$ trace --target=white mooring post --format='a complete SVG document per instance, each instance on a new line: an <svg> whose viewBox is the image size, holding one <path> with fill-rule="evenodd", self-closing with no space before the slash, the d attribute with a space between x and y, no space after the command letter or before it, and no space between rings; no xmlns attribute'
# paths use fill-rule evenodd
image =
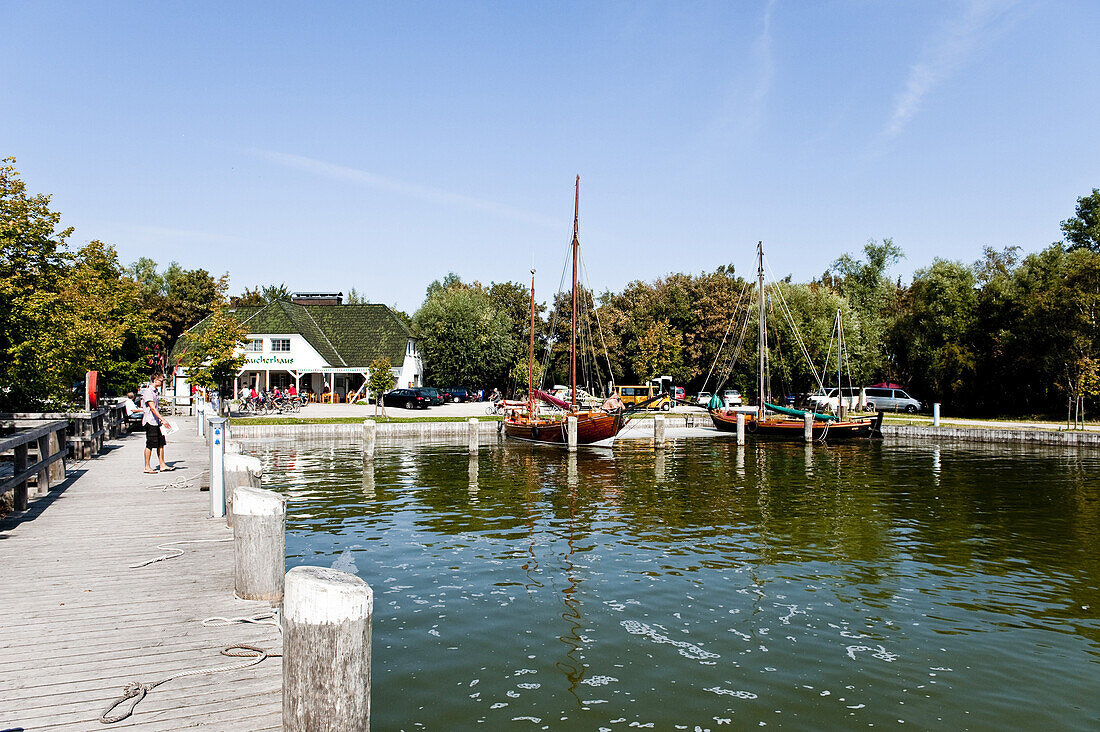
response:
<svg viewBox="0 0 1100 732"><path fill-rule="evenodd" d="M209 452L211 517L222 517L226 514L224 468L225 443L224 434L224 425L225 419L220 417L210 417Z"/></svg>
<svg viewBox="0 0 1100 732"><path fill-rule="evenodd" d="M242 599L253 600L265 600L277 605L282 600L284 589L285 555L285 529L286 499L273 491L242 486L235 490L233 506L234 574L236 595Z"/></svg>
<svg viewBox="0 0 1100 732"><path fill-rule="evenodd" d="M813 441L813 433L812 429L813 421L813 415L809 412L804 412L804 438L805 442L810 443Z"/></svg>
<svg viewBox="0 0 1100 732"><path fill-rule="evenodd" d="M940 403L933 403L933 427L940 427Z"/></svg>
<svg viewBox="0 0 1100 732"><path fill-rule="evenodd" d="M578 429L576 416L570 415L567 418L567 440L568 450L572 452L577 450L578 440Z"/></svg>
<svg viewBox="0 0 1100 732"><path fill-rule="evenodd" d="M476 418L469 418L468 423L468 444L470 454L477 454L479 449L479 420Z"/></svg>
<svg viewBox="0 0 1100 732"><path fill-rule="evenodd" d="M197 428L199 437L206 439L206 424L204 406L201 402L198 407L197 416Z"/></svg>
<svg viewBox="0 0 1100 732"><path fill-rule="evenodd" d="M738 445L745 445L745 414L739 411L736 416L736 439Z"/></svg>
<svg viewBox="0 0 1100 732"><path fill-rule="evenodd" d="M664 448L665 444L665 415L658 415L654 417L654 442L655 448L660 449Z"/></svg>
<svg viewBox="0 0 1100 732"><path fill-rule="evenodd" d="M363 423L363 456L366 458L373 458L375 453L376 435L377 429L375 420L371 419L366 419Z"/></svg>
<svg viewBox="0 0 1100 732"><path fill-rule="evenodd" d="M317 730L368 731L370 718L371 655L371 628L373 609L373 594L369 585L359 577L341 571L318 567L303 566L293 568L286 574L282 621L283 635L282 675L283 679L282 715L284 732L301 732Z"/></svg>
<svg viewBox="0 0 1100 732"><path fill-rule="evenodd" d="M262 465L259 459L255 457L242 455L238 452L226 454L224 458L223 469L225 488L226 520L227 526L232 527L233 523L233 503L236 489L242 487L260 488L262 480ZM239 451L239 443L231 443L230 447L236 447Z"/></svg>

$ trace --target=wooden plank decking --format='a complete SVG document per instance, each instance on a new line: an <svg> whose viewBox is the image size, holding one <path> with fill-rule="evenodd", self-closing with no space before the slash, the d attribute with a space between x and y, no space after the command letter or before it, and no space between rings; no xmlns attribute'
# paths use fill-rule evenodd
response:
<svg viewBox="0 0 1100 732"><path fill-rule="evenodd" d="M244 670L175 679L152 690L129 719L107 726L97 721L104 708L119 695L127 681L154 682L181 671L229 665L243 660L221 656L219 650L235 643L249 643L278 653L281 643L278 630L271 625L202 626L202 619L214 616L249 616L269 610L268 604L234 599L232 542L185 544L183 556L132 570L129 565L167 553L156 546L169 541L231 538L223 519L209 519L209 493L198 491L199 473L207 467L206 446L195 434L195 419L181 418L181 430L170 438L166 457L177 469L164 475L142 474L143 433L119 439L96 458L71 465L67 482L30 504L28 512L0 521L0 730L113 729L173 730L198 726L228 731L281 728L281 666L278 657ZM185 488L158 489L154 486L193 477Z"/></svg>

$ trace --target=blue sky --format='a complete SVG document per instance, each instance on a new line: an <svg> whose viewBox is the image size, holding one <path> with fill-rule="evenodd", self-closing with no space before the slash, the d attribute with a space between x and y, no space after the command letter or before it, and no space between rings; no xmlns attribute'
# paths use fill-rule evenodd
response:
<svg viewBox="0 0 1100 732"><path fill-rule="evenodd" d="M1032 0L771 2L228 3L18 2L0 2L0 156L11 154L33 191L50 193L78 243L98 238L115 245L125 263L142 256L231 274L232 288L283 282L293 290L359 290L372 300L415 310L429 282L453 270L465 280L524 281L533 261L545 296L557 286L571 233L573 176L581 174L581 242L592 284L598 291L676 271L699 272L729 263L748 274L755 241L763 240L774 271L807 281L871 238L893 237L908 255L895 272L904 279L936 257L974 261L985 245L1036 250L1060 238L1059 221L1073 215L1076 198L1100 186L1100 83L1100 3Z"/></svg>

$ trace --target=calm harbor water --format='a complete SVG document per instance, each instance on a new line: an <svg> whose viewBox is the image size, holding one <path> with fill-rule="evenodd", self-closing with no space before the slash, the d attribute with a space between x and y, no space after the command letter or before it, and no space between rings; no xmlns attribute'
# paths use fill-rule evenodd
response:
<svg viewBox="0 0 1100 732"><path fill-rule="evenodd" d="M648 441L622 441L613 449L587 449L572 457L558 449L511 443L487 445L472 459L463 444L383 443L366 468L355 442L245 441L244 448L264 461L266 486L288 494L288 565L328 565L361 575L375 589L372 718L375 729L711 729L774 726L807 729L901 726L925 729L1096 729L1100 723L1100 460L1097 453L895 442L807 447L774 443L737 447L731 439L679 440L659 455Z"/></svg>

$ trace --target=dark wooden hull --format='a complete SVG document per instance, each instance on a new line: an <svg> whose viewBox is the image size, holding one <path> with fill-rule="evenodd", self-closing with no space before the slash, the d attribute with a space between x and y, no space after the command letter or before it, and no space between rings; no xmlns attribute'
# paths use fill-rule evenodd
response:
<svg viewBox="0 0 1100 732"><path fill-rule="evenodd" d="M563 445L567 444L566 422L564 417L560 419L538 418L531 420L525 413L506 417L503 424L506 436L513 439L542 443ZM612 438L618 434L627 421L623 414L611 414L600 412L582 412L577 414L578 445L591 444Z"/></svg>
<svg viewBox="0 0 1100 732"><path fill-rule="evenodd" d="M840 422L829 422L822 420L815 420L812 425L812 436L816 440L867 438L879 436L883 413L879 412L873 416L850 419ZM805 440L803 422L790 419L768 418L762 421L757 419L757 415L745 414L745 433L753 437L795 441ZM736 432L736 413L711 410L710 415L714 426L721 431Z"/></svg>

